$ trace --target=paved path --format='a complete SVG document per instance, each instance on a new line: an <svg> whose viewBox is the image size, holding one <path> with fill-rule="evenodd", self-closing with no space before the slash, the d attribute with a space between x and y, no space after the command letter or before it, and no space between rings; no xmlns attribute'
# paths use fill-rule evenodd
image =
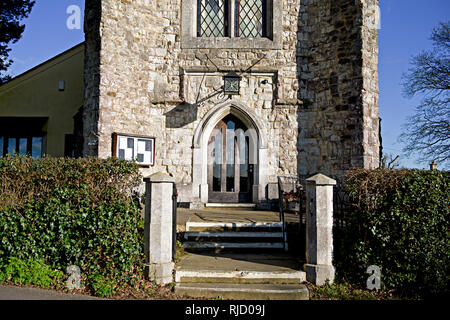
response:
<svg viewBox="0 0 450 320"><path fill-rule="evenodd" d="M98 300L95 297L77 294L67 294L49 290L40 289L24 287L4 286L0 286L0 300Z"/></svg>

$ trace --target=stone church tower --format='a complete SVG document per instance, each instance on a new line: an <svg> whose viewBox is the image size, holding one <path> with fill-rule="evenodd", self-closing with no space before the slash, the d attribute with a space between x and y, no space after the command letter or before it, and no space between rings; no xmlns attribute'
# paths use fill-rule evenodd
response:
<svg viewBox="0 0 450 320"><path fill-rule="evenodd" d="M246 202L261 203L275 197L277 176L294 175L303 178L319 172L336 178L352 167L376 168L379 164L378 61L377 28L378 0L87 0L85 11L86 54L85 59L85 103L83 109L83 156L135 158L141 163L144 176L161 170L175 176L181 202ZM240 77L239 88L227 87L225 76L236 73Z"/></svg>

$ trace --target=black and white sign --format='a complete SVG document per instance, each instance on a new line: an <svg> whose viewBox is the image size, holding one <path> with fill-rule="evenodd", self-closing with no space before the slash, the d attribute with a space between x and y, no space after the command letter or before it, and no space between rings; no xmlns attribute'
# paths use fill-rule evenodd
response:
<svg viewBox="0 0 450 320"><path fill-rule="evenodd" d="M118 158L128 160L136 160L138 164L145 165L154 165L154 160L155 140L156 139L152 138L129 136L117 134L114 138L115 138L116 149L115 150L115 154Z"/></svg>

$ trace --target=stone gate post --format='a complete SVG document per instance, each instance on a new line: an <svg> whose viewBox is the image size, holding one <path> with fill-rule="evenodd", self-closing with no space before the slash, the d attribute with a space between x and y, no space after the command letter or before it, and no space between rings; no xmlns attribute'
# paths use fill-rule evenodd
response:
<svg viewBox="0 0 450 320"><path fill-rule="evenodd" d="M333 238L332 230L333 226L333 187L336 183L336 181L320 173L311 177L306 180L306 256L307 262L305 266L306 276L306 280L316 285L324 285L327 279L331 285L334 280L335 271L332 264Z"/></svg>
<svg viewBox="0 0 450 320"><path fill-rule="evenodd" d="M173 228L173 199L172 201L174 178L163 172L158 172L144 179L146 186L145 218L144 235L144 246L146 258L145 273L148 278L159 284L166 284L173 281L172 276L174 265L172 260Z"/></svg>

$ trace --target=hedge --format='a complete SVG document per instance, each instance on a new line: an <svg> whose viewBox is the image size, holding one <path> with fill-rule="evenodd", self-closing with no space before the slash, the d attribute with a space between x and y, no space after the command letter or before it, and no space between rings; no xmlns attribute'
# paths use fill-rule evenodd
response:
<svg viewBox="0 0 450 320"><path fill-rule="evenodd" d="M64 272L69 265L78 265L86 279L113 279L117 281L129 281L135 269L142 264L143 242L138 233L138 225L140 218L140 206L134 193L140 182L138 166L134 163L117 159L104 160L93 158L82 159L52 158L34 159L16 156L0 158L0 266L7 264L11 257L26 261L44 261L46 265Z"/></svg>
<svg viewBox="0 0 450 320"><path fill-rule="evenodd" d="M381 280L384 289L394 289L400 294L415 297L439 296L447 294L450 287L450 241L449 209L450 201L450 173L441 171L405 170L394 170L380 169L372 170L356 169L349 172L344 183L348 197L348 204L343 227L335 231L335 262L339 275L350 281L365 285L368 275L365 270L372 264L381 267Z"/></svg>

